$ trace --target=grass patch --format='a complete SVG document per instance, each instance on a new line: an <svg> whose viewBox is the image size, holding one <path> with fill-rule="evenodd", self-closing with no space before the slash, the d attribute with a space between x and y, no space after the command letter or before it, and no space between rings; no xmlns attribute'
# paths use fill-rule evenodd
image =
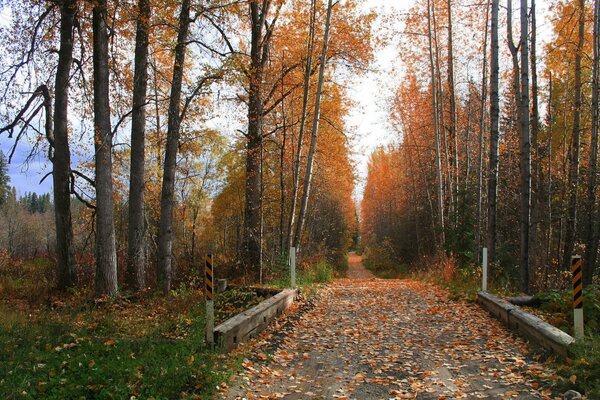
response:
<svg viewBox="0 0 600 400"><path fill-rule="evenodd" d="M203 306L197 305L174 315L158 308L154 311L161 316L156 318L146 313L147 323L143 332L136 330L137 321L130 321L133 326L126 326L128 322L115 313L104 314L104 310L87 311L86 315L78 313L60 318L35 317L25 321L19 321L14 318L0 327L0 377L0 399L118 399L135 397L161 399L184 398L211 398L217 385L227 379L235 365L227 365L222 357L205 347L203 338L204 328Z"/></svg>
<svg viewBox="0 0 600 400"><path fill-rule="evenodd" d="M567 390L571 389L584 393L588 399L596 399L600 398L600 336L596 335L588 338L583 342L577 344L572 348L573 353L572 358L567 360L567 363L556 366L558 374L562 377L559 384L562 390Z"/></svg>
<svg viewBox="0 0 600 400"><path fill-rule="evenodd" d="M308 264L299 265L296 272L296 285L302 287L309 287L330 282L333 278L336 272L335 268L331 264L326 261L319 261L314 264ZM278 275L281 277L270 282L269 285L280 288L289 288L291 284L290 272L287 269Z"/></svg>
<svg viewBox="0 0 600 400"><path fill-rule="evenodd" d="M204 343L205 321L205 306L202 291L188 287L175 290L167 300L160 294L148 292L139 295L91 300L93 295L88 289L57 294L51 290L51 262L39 259L14 262L0 259L0 400L21 399L208 399L213 397L217 387L241 367L242 355L237 358L227 357L206 347ZM223 321L265 299L253 292L241 289L228 291L215 296L215 309L217 322Z"/></svg>

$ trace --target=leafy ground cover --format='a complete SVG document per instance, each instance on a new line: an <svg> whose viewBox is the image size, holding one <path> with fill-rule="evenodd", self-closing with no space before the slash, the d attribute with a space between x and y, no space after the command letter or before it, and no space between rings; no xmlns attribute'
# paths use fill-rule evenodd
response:
<svg viewBox="0 0 600 400"><path fill-rule="evenodd" d="M0 265L0 392L1 399L139 399L210 398L220 384L240 366L239 359L225 356L206 347L204 343L205 307L201 291L192 289L175 290L168 299L153 293L146 293L141 296L91 300L91 293L83 291L58 296L51 293L43 279L38 280L37 291L33 272L44 275L44 260L32 260L14 265ZM234 289L216 296L215 308L217 324L265 299L251 290Z"/></svg>
<svg viewBox="0 0 600 400"><path fill-rule="evenodd" d="M560 385L565 389L574 389L586 394L591 399L600 398L600 337L599 333L600 325L600 285L592 285L584 290L584 315L586 334L586 339L574 346L571 357L564 363L557 364L557 371L561 376ZM551 290L536 295L543 301L539 308L528 307L527 311L534 313L551 324L572 335L573 334L572 292L569 290L561 291Z"/></svg>
<svg viewBox="0 0 600 400"><path fill-rule="evenodd" d="M253 350L243 363L244 371L241 377L233 381L221 394L223 399L302 398L327 399L430 399L491 398L552 399L559 398L552 385L557 376L552 369L529 356L525 342L509 334L505 328L474 304L450 300L446 291L435 285L413 280L376 279L366 271L358 271L359 257L351 257L349 279L336 280L321 291L317 302L294 323L283 328L286 336L275 350L271 346L272 337L281 333L282 327L275 332L270 329L258 338Z"/></svg>

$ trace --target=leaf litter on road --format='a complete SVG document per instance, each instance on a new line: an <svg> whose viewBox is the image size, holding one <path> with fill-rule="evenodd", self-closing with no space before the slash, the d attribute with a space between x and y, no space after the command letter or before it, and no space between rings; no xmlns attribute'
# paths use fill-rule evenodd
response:
<svg viewBox="0 0 600 400"><path fill-rule="evenodd" d="M253 355L243 363L244 371L238 381L220 394L225 399L458 399L555 399L551 384L556 377L553 371L530 357L525 342L513 335L474 304L450 301L446 292L435 285L409 280L380 280L359 271L357 279L339 279L321 291L312 308L302 314L292 323L280 322L266 331L253 344Z"/></svg>

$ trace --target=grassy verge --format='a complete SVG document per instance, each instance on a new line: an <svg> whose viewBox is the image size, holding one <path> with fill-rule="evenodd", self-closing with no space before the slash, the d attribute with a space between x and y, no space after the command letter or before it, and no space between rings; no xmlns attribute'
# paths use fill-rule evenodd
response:
<svg viewBox="0 0 600 400"><path fill-rule="evenodd" d="M331 281L336 273L336 269L331 264L326 261L319 261L314 264L301 265L297 267L296 276L296 284L301 287L308 288L315 285L327 283ZM280 288L286 288L290 287L291 283L289 271L287 269L280 274L280 278L271 281L268 285Z"/></svg>
<svg viewBox="0 0 600 400"><path fill-rule="evenodd" d="M557 364L556 367L558 373L561 377L559 384L562 390L572 389L580 392L585 395L588 399L600 399L600 336L596 335L587 337L585 341L574 345L572 357L568 359L566 363Z"/></svg>
<svg viewBox="0 0 600 400"><path fill-rule="evenodd" d="M60 315L44 315L4 318L0 331L0 391L0 399L89 399L114 399L135 397L160 399L183 398L209 398L235 365L227 365L222 357L206 348L203 343L204 321L203 308L200 304L180 310L169 309L168 305L155 303L151 307L133 308L138 313L132 314L132 308L119 303L110 303L79 312L71 312ZM3 318L8 311L2 310Z"/></svg>
<svg viewBox="0 0 600 400"><path fill-rule="evenodd" d="M175 290L168 299L153 293L145 293L141 296L91 300L91 293L84 291L53 295L44 282L38 290L30 293L35 284L28 272L38 270L44 265L38 259L11 269L0 267L0 389L0 400L21 399L207 399L212 397L220 384L240 368L242 355L237 358L227 357L206 347L204 343L205 307L201 291L190 289ZM215 308L217 324L264 299L251 291L231 290L216 296ZM44 298L38 296L39 291L46 293Z"/></svg>

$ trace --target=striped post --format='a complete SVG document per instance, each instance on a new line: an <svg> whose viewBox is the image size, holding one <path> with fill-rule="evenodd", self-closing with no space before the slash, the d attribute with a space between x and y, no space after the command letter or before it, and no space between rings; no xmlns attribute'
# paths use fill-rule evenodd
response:
<svg viewBox="0 0 600 400"><path fill-rule="evenodd" d="M574 329L575 337L579 339L584 338L584 328L583 307L582 264L582 260L581 256L573 256L571 264L572 268L573 292L574 325Z"/></svg>
<svg viewBox="0 0 600 400"><path fill-rule="evenodd" d="M213 255L209 253L206 257L205 274L205 288L206 310L206 338L207 342L211 347L214 343L214 284Z"/></svg>

